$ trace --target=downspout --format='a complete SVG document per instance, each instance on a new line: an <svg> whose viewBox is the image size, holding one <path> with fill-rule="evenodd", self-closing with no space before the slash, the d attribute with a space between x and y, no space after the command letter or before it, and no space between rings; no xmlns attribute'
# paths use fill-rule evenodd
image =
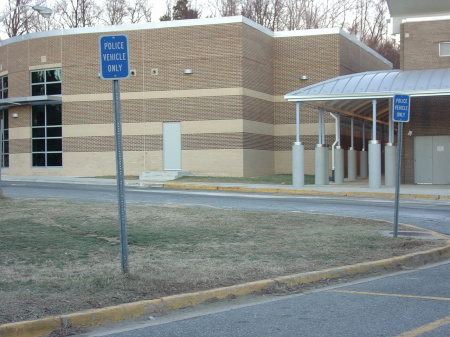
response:
<svg viewBox="0 0 450 337"><path fill-rule="evenodd" d="M335 147L336 145L340 145L340 133L339 122L339 118L332 113L330 111L330 115L334 118L336 123L335 126L335 131L336 137L335 141L332 145L332 181L334 181L335 167Z"/></svg>
<svg viewBox="0 0 450 337"><path fill-rule="evenodd" d="M351 148L353 151L354 147L354 118L352 115L351 120Z"/></svg>

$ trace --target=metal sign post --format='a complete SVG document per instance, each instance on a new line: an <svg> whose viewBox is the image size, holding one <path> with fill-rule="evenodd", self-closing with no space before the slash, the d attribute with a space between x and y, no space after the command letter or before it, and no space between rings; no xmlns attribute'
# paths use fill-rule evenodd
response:
<svg viewBox="0 0 450 337"><path fill-rule="evenodd" d="M128 260L127 230L126 225L126 210L124 184L124 169L123 156L122 133L121 108L120 103L120 85L119 80L129 78L130 74L129 70L128 37L125 35L104 35L99 37L99 42L101 78L107 80L112 80L112 90L114 121L116 157L117 192L118 196L118 214L119 230L121 253L121 268L123 273L129 273Z"/></svg>
<svg viewBox="0 0 450 337"><path fill-rule="evenodd" d="M393 121L398 123L398 135L397 168L396 182L395 195L395 205L394 222L393 235L395 238L398 237L398 224L399 202L400 189L401 171L402 144L403 136L403 122L409 122L410 112L410 97L407 95L395 95L393 99L394 106L393 111Z"/></svg>

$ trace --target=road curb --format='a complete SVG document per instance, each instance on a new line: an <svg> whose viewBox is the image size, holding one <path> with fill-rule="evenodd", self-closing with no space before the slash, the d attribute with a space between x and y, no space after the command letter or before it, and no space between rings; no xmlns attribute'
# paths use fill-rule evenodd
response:
<svg viewBox="0 0 450 337"><path fill-rule="evenodd" d="M292 194L311 195L334 196L365 197L382 198L395 198L395 193L375 192L365 192L343 191L330 191L308 190L274 188L258 188L235 186L202 185L195 184L191 185L172 183L162 183L163 188L173 189L196 190L205 190L228 191L243 192L266 193L275 193ZM444 195L414 194L400 194L400 198L405 199L414 199L437 200L450 200L450 196Z"/></svg>
<svg viewBox="0 0 450 337"><path fill-rule="evenodd" d="M364 274L381 271L397 270L402 267L415 267L444 260L450 253L450 245L443 247L392 258L317 271L308 272L252 282L198 292L169 296L158 299L142 301L70 314L45 318L41 319L0 325L0 337L36 337L46 335L57 329L78 326L87 327L115 323L128 319L186 307L192 307L210 301L216 301L261 292L308 284L323 280L333 279L360 274Z"/></svg>

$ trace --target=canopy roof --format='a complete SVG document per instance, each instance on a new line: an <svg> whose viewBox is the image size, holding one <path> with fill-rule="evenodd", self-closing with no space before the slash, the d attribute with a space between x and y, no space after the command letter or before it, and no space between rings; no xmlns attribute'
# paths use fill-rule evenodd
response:
<svg viewBox="0 0 450 337"><path fill-rule="evenodd" d="M377 98L377 119L382 120L387 119L389 107L388 100L397 94L409 95L413 97L435 96L450 95L450 68L443 69L421 70L410 71L392 70L375 71L352 74L338 77L308 86L284 95L285 99L292 102L312 102L311 104L323 107L327 110L341 112L348 115L370 118L372 111L372 100Z"/></svg>

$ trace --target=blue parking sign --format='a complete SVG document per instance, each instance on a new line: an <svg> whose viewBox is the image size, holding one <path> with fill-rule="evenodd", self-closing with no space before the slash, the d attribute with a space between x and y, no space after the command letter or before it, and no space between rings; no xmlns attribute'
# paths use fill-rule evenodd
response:
<svg viewBox="0 0 450 337"><path fill-rule="evenodd" d="M100 67L100 78L107 80L113 80L126 79L130 77L128 43L128 35L103 35L99 37Z"/></svg>
<svg viewBox="0 0 450 337"><path fill-rule="evenodd" d="M409 122L410 110L410 96L408 95L394 95L393 100L393 121L396 122Z"/></svg>

